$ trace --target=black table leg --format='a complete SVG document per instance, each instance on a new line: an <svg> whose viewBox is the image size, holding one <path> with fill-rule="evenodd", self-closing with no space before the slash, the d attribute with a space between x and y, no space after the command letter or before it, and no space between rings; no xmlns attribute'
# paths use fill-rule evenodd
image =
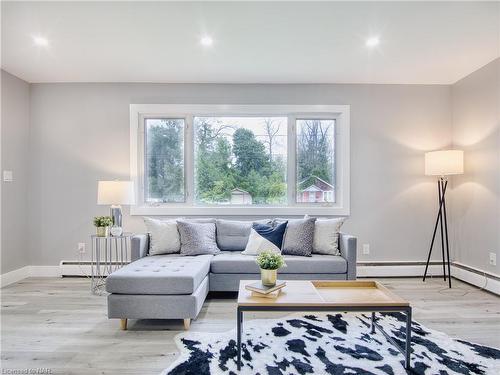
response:
<svg viewBox="0 0 500 375"><path fill-rule="evenodd" d="M406 343L405 354L405 367L406 369L410 369L411 344L411 334L412 314L412 310L410 306L406 312L406 340L405 345Z"/></svg>
<svg viewBox="0 0 500 375"><path fill-rule="evenodd" d="M375 312L372 312L371 321L371 333L374 334L375 332Z"/></svg>
<svg viewBox="0 0 500 375"><path fill-rule="evenodd" d="M238 372L241 368L241 339L242 331L243 313L238 306L237 311L237 366Z"/></svg>

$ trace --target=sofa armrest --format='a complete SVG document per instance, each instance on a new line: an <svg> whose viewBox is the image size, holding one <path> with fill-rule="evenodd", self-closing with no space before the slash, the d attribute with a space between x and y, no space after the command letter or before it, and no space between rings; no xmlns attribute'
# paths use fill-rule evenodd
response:
<svg viewBox="0 0 500 375"><path fill-rule="evenodd" d="M148 254L149 246L149 235L147 234L137 234L131 237L131 260L132 262L140 258L144 257Z"/></svg>
<svg viewBox="0 0 500 375"><path fill-rule="evenodd" d="M342 257L346 259L347 263L347 271L346 280L356 280L357 244L357 238L354 236L341 233L339 235L339 249Z"/></svg>

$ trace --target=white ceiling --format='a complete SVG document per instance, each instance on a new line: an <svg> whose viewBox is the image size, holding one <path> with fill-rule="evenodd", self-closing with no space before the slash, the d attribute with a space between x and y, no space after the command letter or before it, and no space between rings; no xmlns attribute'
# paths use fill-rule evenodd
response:
<svg viewBox="0 0 500 375"><path fill-rule="evenodd" d="M173 82L264 83L381 83L450 84L498 57L500 53L500 2L481 3L473 2L396 3L282 2L273 3L259 2L180 3L112 2L91 3L60 2L10 3L2 2L2 69L30 82ZM33 35L45 36L51 44L47 49L33 46ZM365 40L372 35L380 36L381 44L372 51L365 46ZM215 42L211 48L203 48L198 41L203 34L210 34Z"/></svg>

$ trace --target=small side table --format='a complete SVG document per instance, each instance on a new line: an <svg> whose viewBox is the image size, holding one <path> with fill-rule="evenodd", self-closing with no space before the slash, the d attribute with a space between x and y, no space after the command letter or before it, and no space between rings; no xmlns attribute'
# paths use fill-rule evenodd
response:
<svg viewBox="0 0 500 375"><path fill-rule="evenodd" d="M110 236L102 237L95 235L91 235L92 250L91 253L91 292L94 294L100 295L104 292L105 286L105 279L109 274L129 263L129 249L130 249L132 233L124 233L120 236Z"/></svg>

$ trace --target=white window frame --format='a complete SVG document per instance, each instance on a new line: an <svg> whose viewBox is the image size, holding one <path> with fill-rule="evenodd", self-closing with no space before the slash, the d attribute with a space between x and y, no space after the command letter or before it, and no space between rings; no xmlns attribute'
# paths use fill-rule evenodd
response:
<svg viewBox="0 0 500 375"><path fill-rule="evenodd" d="M202 215L217 216L229 215L234 216L253 216L302 215L306 214L320 216L350 216L350 106L346 105L204 105L176 104L130 104L130 174L135 186L136 202L130 209L131 215L192 216ZM240 206L194 205L194 140L193 117L214 116L282 116L288 118L287 140L287 205L277 206L254 206L244 205ZM186 202L149 205L144 203L144 118L185 118L184 146L185 192ZM336 200L334 204L326 203L309 204L296 202L296 119L335 119L336 187Z"/></svg>

